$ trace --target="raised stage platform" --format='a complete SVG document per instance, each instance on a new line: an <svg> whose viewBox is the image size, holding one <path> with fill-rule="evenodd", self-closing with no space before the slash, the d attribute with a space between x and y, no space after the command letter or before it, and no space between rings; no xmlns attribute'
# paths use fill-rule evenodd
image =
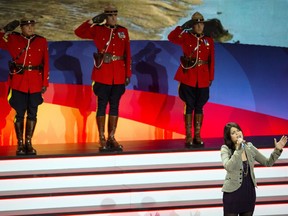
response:
<svg viewBox="0 0 288 216"><path fill-rule="evenodd" d="M204 142L204 146L200 148L191 148L189 149L185 148L183 139L163 140L149 140L127 141L123 141L119 142L124 146L124 151L118 154L140 153L163 152L174 152L202 150L220 150L223 140L222 138L203 138ZM33 145L37 151L37 156L28 156L31 157L44 157L80 155L91 155L104 154L98 152L98 143L71 143L48 144L44 144L38 145L34 143ZM274 148L274 138L279 139L280 136L255 136L253 137L245 137L246 140L252 142L256 147L263 148ZM15 156L17 146L0 146L0 157L5 158L10 158Z"/></svg>
<svg viewBox="0 0 288 216"><path fill-rule="evenodd" d="M25 156L19 157L15 156L16 146L0 147L0 215L6 216L27 215L80 215L115 216L214 216L221 216L223 213L221 188L225 177L225 171L221 162L220 153L220 148L222 144L222 139L216 138L214 139L204 139L205 145L201 148L185 149L183 139L167 140L132 141L121 142L124 147L124 152L116 153L99 153L97 144L93 143L77 144L49 144L34 145L38 152L37 156ZM255 173L258 182L256 206L254 216L287 216L288 202L288 151L284 150L280 158L273 167L255 166ZM264 155L269 156L273 148L273 137L246 137L246 140L254 143Z"/></svg>

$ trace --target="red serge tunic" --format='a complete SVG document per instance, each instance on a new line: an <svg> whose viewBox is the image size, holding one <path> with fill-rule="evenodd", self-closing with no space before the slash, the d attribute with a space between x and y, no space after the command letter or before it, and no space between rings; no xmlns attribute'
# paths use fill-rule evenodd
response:
<svg viewBox="0 0 288 216"><path fill-rule="evenodd" d="M188 32L184 32L178 25L168 36L168 40L182 47L183 52L185 56L189 56L193 58L197 58L197 41L199 38L198 59L209 63L207 64L201 64L189 69L185 74L181 65L179 67L174 78L176 80L184 84L194 87L198 84L198 87L201 88L209 87L210 81L214 81L214 63L215 59L214 52L214 42L212 38L204 36L198 38L194 35Z"/></svg>
<svg viewBox="0 0 288 216"><path fill-rule="evenodd" d="M131 77L131 60L130 41L128 33L128 30L124 27L118 25L114 28L104 25L90 25L87 21L82 24L75 30L75 34L79 37L85 39L93 39L94 42L99 52L104 52L107 42L111 39L110 43L107 48L106 52L118 56L125 56L125 60L116 60L109 63L103 63L100 68L93 67L91 79L96 82L110 85L115 84L124 84L127 77Z"/></svg>
<svg viewBox="0 0 288 216"><path fill-rule="evenodd" d="M16 32L8 35L7 42L3 39L4 33L0 32L0 48L7 50L10 54L14 60L24 48L30 43L26 50L22 53L16 61L17 64L26 66L30 65L35 66L43 65L43 71L35 70L24 70L24 74L15 74L10 76L9 83L10 88L16 90L27 93L29 92L32 93L41 92L43 86L48 87L49 83L49 60L48 45L47 40L43 37L38 35L34 35L28 38Z"/></svg>

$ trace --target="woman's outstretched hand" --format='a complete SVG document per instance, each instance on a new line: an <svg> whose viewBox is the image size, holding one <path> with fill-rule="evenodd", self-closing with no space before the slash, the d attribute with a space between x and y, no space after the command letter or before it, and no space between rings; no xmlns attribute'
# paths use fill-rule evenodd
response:
<svg viewBox="0 0 288 216"><path fill-rule="evenodd" d="M282 150L286 144L287 142L287 136L284 136L284 134L278 142L277 141L275 137L274 140L275 146L278 150Z"/></svg>

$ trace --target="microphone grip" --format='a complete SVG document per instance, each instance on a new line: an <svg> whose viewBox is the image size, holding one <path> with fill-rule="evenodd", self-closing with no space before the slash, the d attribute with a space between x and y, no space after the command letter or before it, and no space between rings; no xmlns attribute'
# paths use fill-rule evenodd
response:
<svg viewBox="0 0 288 216"><path fill-rule="evenodd" d="M241 144L241 145L243 149L246 144L247 146L247 143L244 139Z"/></svg>

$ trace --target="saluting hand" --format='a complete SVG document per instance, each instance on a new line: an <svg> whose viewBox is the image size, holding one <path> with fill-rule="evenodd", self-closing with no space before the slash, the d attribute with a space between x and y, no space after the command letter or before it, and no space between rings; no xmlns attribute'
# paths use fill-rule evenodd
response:
<svg viewBox="0 0 288 216"><path fill-rule="evenodd" d="M20 21L19 20L15 20L11 22L10 22L5 26L3 28L4 32L12 32L14 30L20 25Z"/></svg>
<svg viewBox="0 0 288 216"><path fill-rule="evenodd" d="M275 137L274 140L275 146L278 150L282 150L286 144L287 142L287 136L284 136L284 134L278 142L277 141Z"/></svg>
<svg viewBox="0 0 288 216"><path fill-rule="evenodd" d="M101 25L106 23L107 15L108 14L102 13L98 15L97 15L92 18L92 22L95 24Z"/></svg>
<svg viewBox="0 0 288 216"><path fill-rule="evenodd" d="M193 27L193 20L189 20L185 22L181 27L181 29L185 30L190 29Z"/></svg>

